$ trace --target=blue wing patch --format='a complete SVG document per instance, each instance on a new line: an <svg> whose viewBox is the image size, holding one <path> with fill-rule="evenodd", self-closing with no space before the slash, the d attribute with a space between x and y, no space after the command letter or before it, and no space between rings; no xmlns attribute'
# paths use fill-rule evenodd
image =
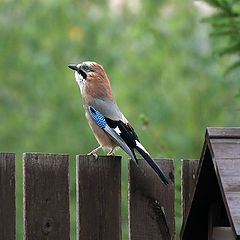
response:
<svg viewBox="0 0 240 240"><path fill-rule="evenodd" d="M98 111L93 108L94 107L89 106L88 109L90 114L93 119L101 129L105 128L107 124L107 123L103 115Z"/></svg>
<svg viewBox="0 0 240 240"><path fill-rule="evenodd" d="M113 140L115 142L134 160L137 161L134 153L129 147L122 137L117 133L115 129L111 128L108 124L105 118L100 112L93 108L94 107L89 106L88 109L89 113L92 118L100 128L104 130Z"/></svg>

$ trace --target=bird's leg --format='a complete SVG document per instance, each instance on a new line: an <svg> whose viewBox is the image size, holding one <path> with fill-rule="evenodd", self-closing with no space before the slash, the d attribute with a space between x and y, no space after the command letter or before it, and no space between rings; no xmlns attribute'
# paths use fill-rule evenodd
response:
<svg viewBox="0 0 240 240"><path fill-rule="evenodd" d="M107 153L107 156L113 156L114 155L114 151L115 147L111 147L113 148Z"/></svg>
<svg viewBox="0 0 240 240"><path fill-rule="evenodd" d="M88 155L93 155L96 159L97 157L97 156L96 152L100 150L102 147L101 145L99 146L90 152L89 151Z"/></svg>

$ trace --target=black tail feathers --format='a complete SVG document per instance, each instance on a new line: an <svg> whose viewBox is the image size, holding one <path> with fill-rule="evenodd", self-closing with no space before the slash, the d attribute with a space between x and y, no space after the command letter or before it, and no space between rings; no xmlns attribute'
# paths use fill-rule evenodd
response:
<svg viewBox="0 0 240 240"><path fill-rule="evenodd" d="M166 186L169 182L167 178L160 168L156 163L149 155L148 153L143 150L143 149L138 146L136 146L136 149L139 153L146 161L152 168L155 172L160 178L162 182L163 182Z"/></svg>

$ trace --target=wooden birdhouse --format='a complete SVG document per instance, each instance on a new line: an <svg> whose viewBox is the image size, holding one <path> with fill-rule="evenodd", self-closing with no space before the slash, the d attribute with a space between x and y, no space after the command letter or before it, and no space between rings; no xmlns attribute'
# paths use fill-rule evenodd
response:
<svg viewBox="0 0 240 240"><path fill-rule="evenodd" d="M231 240L240 239L240 128L208 128L206 132L205 140L201 156L196 173L195 178L192 192L186 193L186 187L185 185L184 196L189 195L189 201L185 203L185 210L183 213L183 222L181 232L181 240ZM183 168L186 175L186 168ZM192 161L196 163L198 161Z"/></svg>

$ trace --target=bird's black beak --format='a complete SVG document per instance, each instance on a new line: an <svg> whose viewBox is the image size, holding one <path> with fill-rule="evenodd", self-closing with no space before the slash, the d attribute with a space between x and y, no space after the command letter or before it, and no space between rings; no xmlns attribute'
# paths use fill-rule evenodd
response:
<svg viewBox="0 0 240 240"><path fill-rule="evenodd" d="M69 64L68 67L73 70L78 71L78 68L76 64Z"/></svg>

